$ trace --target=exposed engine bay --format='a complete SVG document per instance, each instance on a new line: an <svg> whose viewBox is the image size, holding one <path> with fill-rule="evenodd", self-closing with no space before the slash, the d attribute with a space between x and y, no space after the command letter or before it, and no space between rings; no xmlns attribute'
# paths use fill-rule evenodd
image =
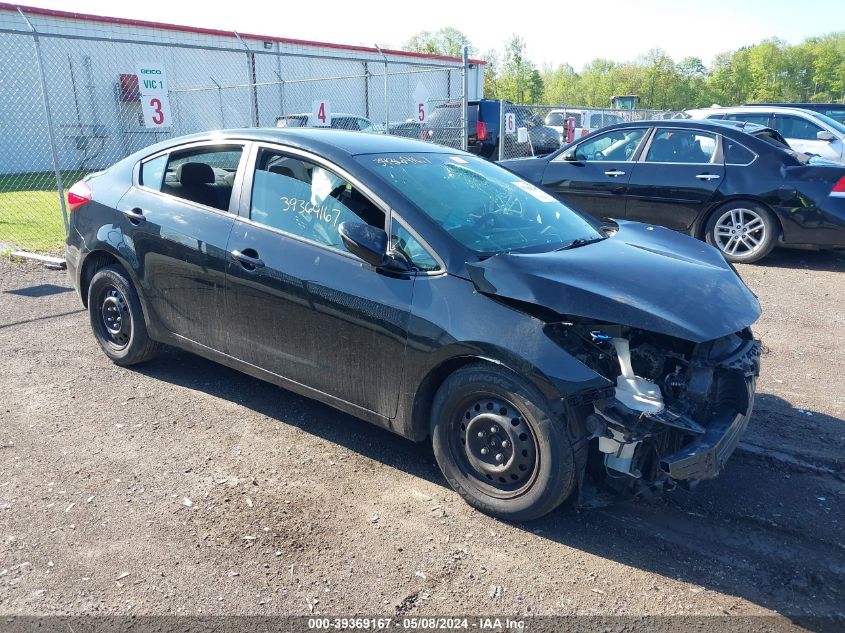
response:
<svg viewBox="0 0 845 633"><path fill-rule="evenodd" d="M753 408L754 388L760 365L760 343L754 340L749 329L702 343L698 343L624 326L584 322L558 322L547 325L547 333L576 358L612 383L605 397L578 406L577 417L583 420L590 442L588 471L599 476L614 487L640 492L661 490L679 483L688 487L700 480L715 477L731 455L746 427Z"/></svg>

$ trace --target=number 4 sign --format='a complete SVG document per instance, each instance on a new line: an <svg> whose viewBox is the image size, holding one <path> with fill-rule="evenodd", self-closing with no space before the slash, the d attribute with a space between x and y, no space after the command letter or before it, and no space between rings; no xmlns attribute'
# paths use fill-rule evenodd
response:
<svg viewBox="0 0 845 633"><path fill-rule="evenodd" d="M327 100L315 100L312 104L311 123L310 121L311 126L318 127L331 127L332 120L330 104Z"/></svg>
<svg viewBox="0 0 845 633"><path fill-rule="evenodd" d="M163 128L172 126L171 112L168 93L167 79L163 65L152 63L142 63L137 66L136 72L141 100L142 110L145 127L150 128Z"/></svg>

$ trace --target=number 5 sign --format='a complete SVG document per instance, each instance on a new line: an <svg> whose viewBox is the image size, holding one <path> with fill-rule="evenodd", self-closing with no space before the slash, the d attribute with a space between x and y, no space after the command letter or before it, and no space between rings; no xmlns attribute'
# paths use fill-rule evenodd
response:
<svg viewBox="0 0 845 633"><path fill-rule="evenodd" d="M138 65L136 69L144 122L146 128L163 128L172 126L171 112L168 91L168 86L164 68L161 64L144 63Z"/></svg>
<svg viewBox="0 0 845 633"><path fill-rule="evenodd" d="M424 123L427 121L428 113L428 107L429 93L420 80L415 88L412 99L412 117L420 123Z"/></svg>
<svg viewBox="0 0 845 633"><path fill-rule="evenodd" d="M332 120L330 104L327 100L315 100L312 104L311 120L310 125L316 127L331 127Z"/></svg>

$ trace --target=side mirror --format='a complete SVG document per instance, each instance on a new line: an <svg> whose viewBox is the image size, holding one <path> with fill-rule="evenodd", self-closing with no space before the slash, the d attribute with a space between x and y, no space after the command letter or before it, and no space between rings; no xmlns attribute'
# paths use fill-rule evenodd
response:
<svg viewBox="0 0 845 633"><path fill-rule="evenodd" d="M387 249L387 233L382 229L361 223L349 222L342 222L339 227L339 233L346 248L353 254L374 267L384 266L388 262Z"/></svg>
<svg viewBox="0 0 845 633"><path fill-rule="evenodd" d="M835 139L834 135L828 131L824 130L817 132L816 138L821 141L831 142Z"/></svg>
<svg viewBox="0 0 845 633"><path fill-rule="evenodd" d="M569 162L576 162L576 148L571 148L573 149L568 150L563 154L562 159Z"/></svg>

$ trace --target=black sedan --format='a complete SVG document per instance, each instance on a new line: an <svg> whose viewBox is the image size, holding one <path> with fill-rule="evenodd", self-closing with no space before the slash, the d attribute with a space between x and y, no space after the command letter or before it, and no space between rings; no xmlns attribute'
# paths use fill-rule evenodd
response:
<svg viewBox="0 0 845 633"><path fill-rule="evenodd" d="M718 248L728 261L749 263L762 259L777 245L816 249L845 248L845 166L813 161L805 155L792 151L776 131L759 125L728 122L672 120L622 123L593 133L547 157L501 162L503 166L560 197L563 201L594 216L620 218L662 225L707 241Z"/></svg>
<svg viewBox="0 0 845 633"><path fill-rule="evenodd" d="M760 347L748 328L759 316L758 301L714 248L669 230L634 223L600 224L496 165L469 154L413 140L344 131L296 129L226 131L175 139L150 147L74 185L68 193L71 219L67 250L68 270L90 316L94 336L107 356L121 366L151 360L163 343L181 348L318 400L419 442L431 436L436 458L448 482L473 506L500 517L525 520L547 513L579 489L589 461L609 485L652 490L716 476L746 427L752 408Z"/></svg>

